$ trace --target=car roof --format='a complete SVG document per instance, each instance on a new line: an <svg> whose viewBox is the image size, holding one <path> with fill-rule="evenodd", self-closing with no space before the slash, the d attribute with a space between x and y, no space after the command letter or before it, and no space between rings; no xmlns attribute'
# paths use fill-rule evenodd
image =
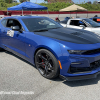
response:
<svg viewBox="0 0 100 100"><path fill-rule="evenodd" d="M80 20L89 19L87 18L74 18L72 19L70 20Z"/></svg>
<svg viewBox="0 0 100 100"><path fill-rule="evenodd" d="M44 16L9 16L7 17L3 17L6 19L10 18L15 19L20 19L33 18L44 18Z"/></svg>

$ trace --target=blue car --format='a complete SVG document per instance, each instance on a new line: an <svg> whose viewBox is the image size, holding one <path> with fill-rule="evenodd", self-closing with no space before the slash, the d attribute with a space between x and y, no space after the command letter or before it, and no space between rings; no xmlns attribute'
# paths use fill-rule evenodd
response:
<svg viewBox="0 0 100 100"><path fill-rule="evenodd" d="M0 50L4 49L13 53L21 57L36 66L40 74L44 77L50 79L57 77L59 75L63 78L69 81L76 80L87 79L92 78L96 78L96 77L100 72L100 36L97 35L91 32L83 30L65 28L51 19L46 17L34 16L15 16L11 17L7 17L1 20L0 21Z"/></svg>
<svg viewBox="0 0 100 100"><path fill-rule="evenodd" d="M67 22L70 18L71 17L64 17L66 18L58 23L61 23L66 24Z"/></svg>

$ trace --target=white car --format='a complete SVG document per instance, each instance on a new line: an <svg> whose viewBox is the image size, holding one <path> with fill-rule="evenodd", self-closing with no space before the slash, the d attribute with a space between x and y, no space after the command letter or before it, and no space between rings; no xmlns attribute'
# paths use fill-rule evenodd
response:
<svg viewBox="0 0 100 100"><path fill-rule="evenodd" d="M62 22L59 23L64 27L72 28L79 29L83 29L89 31L91 31L95 33L100 34L100 24L99 24L96 22L90 19L84 18L77 18L73 19L69 19L66 23L66 25L64 21L64 23Z"/></svg>

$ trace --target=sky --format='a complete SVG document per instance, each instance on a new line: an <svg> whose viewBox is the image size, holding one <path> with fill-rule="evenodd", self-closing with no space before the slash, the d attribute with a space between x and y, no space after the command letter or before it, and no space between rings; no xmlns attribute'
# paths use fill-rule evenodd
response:
<svg viewBox="0 0 100 100"><path fill-rule="evenodd" d="M96 1L96 0L73 0L74 3L79 3L80 2L81 3L85 1L85 2L92 1L90 2ZM31 2L36 3L36 2L39 3L43 3L45 1L43 0L30 0ZM20 1L18 0L17 0L18 2ZM100 0L97 0L98 1L100 1Z"/></svg>

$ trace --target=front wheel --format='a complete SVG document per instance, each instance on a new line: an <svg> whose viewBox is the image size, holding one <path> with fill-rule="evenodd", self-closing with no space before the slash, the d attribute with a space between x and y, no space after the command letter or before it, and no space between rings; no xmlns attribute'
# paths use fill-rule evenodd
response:
<svg viewBox="0 0 100 100"><path fill-rule="evenodd" d="M38 70L43 77L50 79L57 77L59 74L59 65L57 60L55 56L49 51L45 49L41 49L38 51L37 52L35 56L35 64Z"/></svg>
<svg viewBox="0 0 100 100"><path fill-rule="evenodd" d="M3 51L5 49L0 48L0 51Z"/></svg>

